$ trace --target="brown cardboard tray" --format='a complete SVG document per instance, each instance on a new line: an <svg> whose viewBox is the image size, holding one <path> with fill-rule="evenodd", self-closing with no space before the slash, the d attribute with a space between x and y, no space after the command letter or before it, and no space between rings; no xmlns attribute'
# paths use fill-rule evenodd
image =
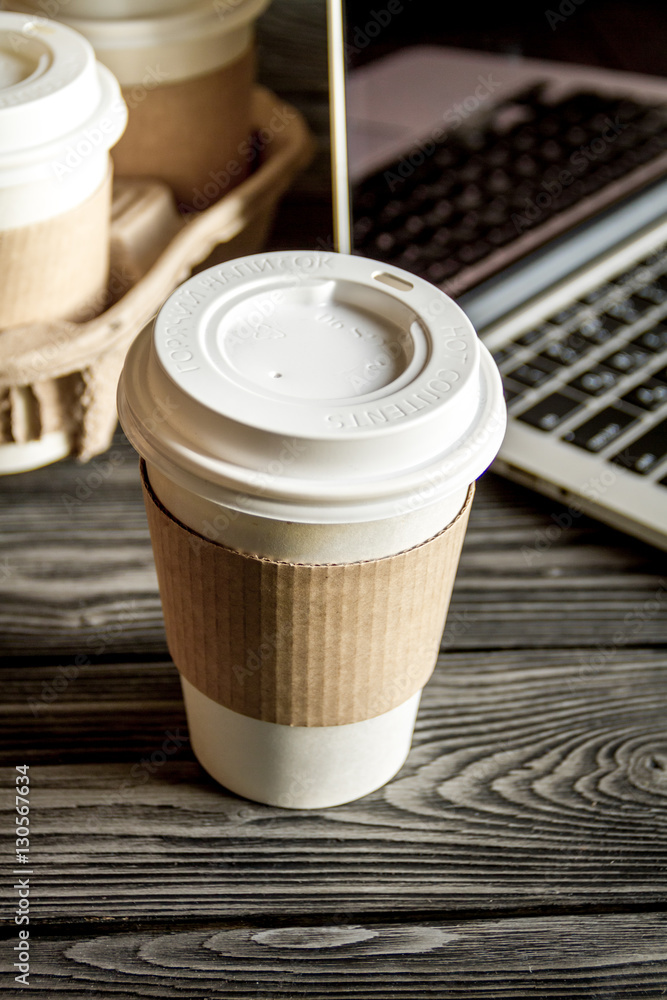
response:
<svg viewBox="0 0 667 1000"><path fill-rule="evenodd" d="M108 448L116 426L116 388L125 355L133 339L154 316L171 291L204 262L219 262L261 251L279 201L297 173L308 165L314 153L314 140L300 113L263 87L255 87L253 98L259 166L248 178L200 212L180 211L169 187L158 181L116 177L113 188L109 283L101 312L85 322L53 321L7 329L0 333L0 445L36 441L46 434L65 431L71 441L71 454L85 462ZM201 197L216 196L216 170L211 170L211 183Z"/></svg>

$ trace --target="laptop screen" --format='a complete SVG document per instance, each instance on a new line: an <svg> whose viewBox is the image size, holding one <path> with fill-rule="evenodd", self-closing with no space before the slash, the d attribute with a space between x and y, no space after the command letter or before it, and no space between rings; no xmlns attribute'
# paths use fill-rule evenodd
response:
<svg viewBox="0 0 667 1000"><path fill-rule="evenodd" d="M665 175L664 122L654 108L667 102L667 83L635 74L662 64L650 43L632 50L623 34L634 14L622 15L593 0L566 16L532 5L485 14L482 27L478 11L405 0L376 3L330 0L329 11L340 12L340 24L327 23L327 3L275 1L264 18L273 18L273 31L284 36L286 47L270 37L261 54L271 55L275 89L302 108L320 141L320 154L302 182L304 224L311 242L322 248L352 250L421 275L473 309L482 288L486 297L476 322L491 320L500 308L511 308L556 270L578 265L585 254L595 251L597 238L581 239L580 232L651 187ZM572 237L578 253L564 252L559 263L533 268L533 262ZM519 275L512 296L487 298L500 276ZM611 236L620 239L633 218L632 209L612 225ZM530 265L531 284L522 284L521 269ZM352 244L340 238L349 219ZM641 131L652 128L653 151ZM334 159L329 150L329 134L334 136ZM327 37L331 56L327 69Z"/></svg>
<svg viewBox="0 0 667 1000"><path fill-rule="evenodd" d="M481 12L478 5L427 5L419 0L365 4L346 0L344 35L347 177L351 198L353 251L424 277L460 302L500 366L508 405L508 431L495 469L658 545L667 537L664 497L667 484L665 331L667 254L661 242L667 223L667 82L663 76L664 11L650 2L629 6L586 0L586 4L512 5ZM299 244L334 250L334 237L326 59L326 6L309 0L275 0L269 11L288 40L282 79L268 82L302 109L320 140L320 154L292 193L280 232ZM590 484L601 481L614 487L591 495Z"/></svg>

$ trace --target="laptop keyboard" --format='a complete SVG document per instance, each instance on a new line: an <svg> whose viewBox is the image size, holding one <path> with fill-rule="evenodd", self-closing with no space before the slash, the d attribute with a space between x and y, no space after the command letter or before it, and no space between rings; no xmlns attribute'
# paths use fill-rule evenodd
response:
<svg viewBox="0 0 667 1000"><path fill-rule="evenodd" d="M455 294L467 287L456 283L465 269L478 264L498 250L511 248L524 234L535 231L560 214L659 157L667 150L667 106L579 91L554 103L548 100L546 85L538 85L496 106L488 120L474 130L456 129L438 143L417 151L362 182L353 193L355 251L402 267L439 285L448 284Z"/></svg>
<svg viewBox="0 0 667 1000"><path fill-rule="evenodd" d="M593 453L641 477L653 477L661 486L667 486L667 246L662 246L624 272L594 288L583 297L503 345L493 356L500 367L510 414L518 420L579 449Z"/></svg>

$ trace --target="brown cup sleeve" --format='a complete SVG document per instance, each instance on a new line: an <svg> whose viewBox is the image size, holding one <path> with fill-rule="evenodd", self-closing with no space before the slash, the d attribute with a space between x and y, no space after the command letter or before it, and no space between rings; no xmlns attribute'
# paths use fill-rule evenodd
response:
<svg viewBox="0 0 667 1000"><path fill-rule="evenodd" d="M90 319L105 307L109 265L109 241L111 208L112 172L110 167L106 179L94 193L78 206L51 218L25 226L0 232L0 271L2 286L0 301L0 329L59 318L77 320Z"/></svg>
<svg viewBox="0 0 667 1000"><path fill-rule="evenodd" d="M112 152L117 176L159 177L171 186L181 210L205 209L242 181L253 165L253 148L249 140L253 125L251 108L256 59L255 48L252 43L239 57L217 70L176 82L166 81L148 88L142 85L123 87L123 95L128 107L128 125Z"/></svg>
<svg viewBox="0 0 667 1000"><path fill-rule="evenodd" d="M436 661L474 492L471 485L463 509L444 530L414 548L377 560L335 564L290 563L237 552L197 534L170 515L152 491L142 461L142 481L170 653L180 673L200 691L219 704L241 714L266 721L295 726L333 726L361 721L384 713L406 701L428 681Z"/></svg>

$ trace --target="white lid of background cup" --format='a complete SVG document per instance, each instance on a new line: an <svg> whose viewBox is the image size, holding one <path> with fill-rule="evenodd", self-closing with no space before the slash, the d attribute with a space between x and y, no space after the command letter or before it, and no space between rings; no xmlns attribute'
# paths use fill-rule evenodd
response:
<svg viewBox="0 0 667 1000"><path fill-rule="evenodd" d="M80 17L98 19L137 18L160 15L192 6L194 0L102 0L32 0L30 5L38 12L47 16L56 16L60 13L72 17Z"/></svg>
<svg viewBox="0 0 667 1000"><path fill-rule="evenodd" d="M117 82L109 71L97 62L92 47L84 38L65 25L20 13L0 11L0 219L3 230L53 215L83 201L99 186L108 171L108 151L121 135L126 125L127 113ZM38 192L33 186L35 182L46 182Z"/></svg>
<svg viewBox="0 0 667 1000"><path fill-rule="evenodd" d="M433 285L402 270L361 257L327 253L289 251L246 257L204 270L181 285L164 304L155 321L140 334L129 351L119 385L118 412L127 437L144 458L186 490L230 507L286 520L329 523L382 519L433 503L473 482L496 457L507 418L498 369L461 308Z"/></svg>
<svg viewBox="0 0 667 1000"><path fill-rule="evenodd" d="M269 0L185 0L179 4L171 0L138 0L134 2L119 0L101 6L97 0L62 0L54 5L53 15L84 35L93 46L99 60L111 70L123 87L141 85L150 90L161 84L171 83L212 72L234 61L246 51L252 39L254 22L268 5ZM14 5L23 10L42 11L51 8L47 0L19 0Z"/></svg>

